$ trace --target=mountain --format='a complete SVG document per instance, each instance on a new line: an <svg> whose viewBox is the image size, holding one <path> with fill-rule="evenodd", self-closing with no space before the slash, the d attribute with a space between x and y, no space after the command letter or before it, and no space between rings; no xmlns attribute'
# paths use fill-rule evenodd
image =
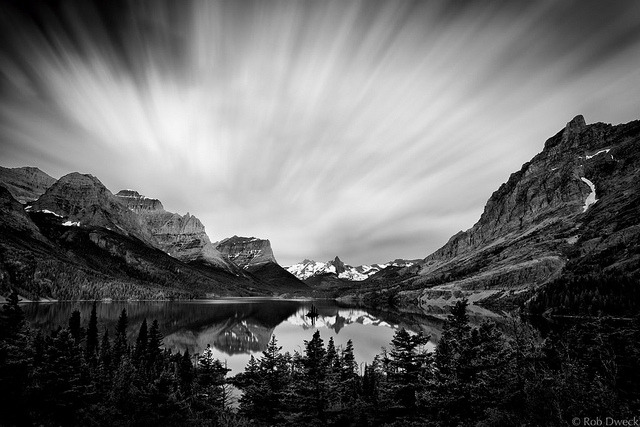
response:
<svg viewBox="0 0 640 427"><path fill-rule="evenodd" d="M95 176L73 173L63 177L46 190L38 200L25 207L17 201L5 187L0 186L0 295L7 295L11 289L17 289L21 296L31 300L48 299L69 300L102 298L125 299L157 299L207 297L225 295L232 296L269 295L280 292L277 287L266 283L249 274L240 274L202 263L186 263L166 254L140 217L117 198Z"/></svg>
<svg viewBox="0 0 640 427"><path fill-rule="evenodd" d="M156 246L175 258L185 262L200 262L222 268L235 273L239 270L234 264L229 262L213 245L205 231L205 227L198 218L189 214L183 216L165 210L162 204L158 199L148 198L133 190L121 190L115 196L122 203L141 218L143 222L157 242Z"/></svg>
<svg viewBox="0 0 640 427"><path fill-rule="evenodd" d="M87 174L71 173L62 177L44 192L41 197L26 208L33 212L50 212L58 216L67 218L72 223L87 227L102 227L130 237L134 237L151 246L157 246L156 240L141 222L137 215L120 202L96 177Z"/></svg>
<svg viewBox="0 0 640 427"><path fill-rule="evenodd" d="M0 167L0 185L3 185L19 202L24 204L38 199L56 180L36 167L30 167L10 168Z"/></svg>
<svg viewBox="0 0 640 427"><path fill-rule="evenodd" d="M237 266L251 273L260 280L271 285L294 291L304 291L309 290L307 286L295 276L280 266L275 259L269 240L261 239L253 237L244 237L234 236L215 243L215 248Z"/></svg>
<svg viewBox="0 0 640 427"><path fill-rule="evenodd" d="M38 228L29 217L25 211L23 205L14 198L7 188L0 184L0 217L2 220L0 223L0 230L2 230L4 235L12 232L18 232L26 236L40 240L42 237Z"/></svg>
<svg viewBox="0 0 640 427"><path fill-rule="evenodd" d="M318 262L306 259L299 263L286 267L287 271L293 274L301 280L305 281L314 277L320 276L333 275L340 279L350 281L362 281L375 274L381 270L390 266L399 267L411 266L417 262L416 260L410 261L399 259L383 264L362 265L355 267L345 264L336 255L335 259L325 262Z"/></svg>
<svg viewBox="0 0 640 427"><path fill-rule="evenodd" d="M385 277L373 276L365 282L360 297L367 297L381 287L396 299L406 303L427 306L452 296L468 296L470 300L497 303L526 299L546 285L563 278L603 275L622 277L637 277L640 272L640 121L614 126L602 123L587 125L582 116L577 116L555 135L546 141L542 152L526 163L491 195L479 220L471 229L457 233L443 246L425 259L419 269L401 269L387 272Z"/></svg>
<svg viewBox="0 0 640 427"><path fill-rule="evenodd" d="M240 237L234 236L215 243L216 249L229 259L242 268L253 267L268 263L277 263L272 250L269 240L260 239L253 237Z"/></svg>

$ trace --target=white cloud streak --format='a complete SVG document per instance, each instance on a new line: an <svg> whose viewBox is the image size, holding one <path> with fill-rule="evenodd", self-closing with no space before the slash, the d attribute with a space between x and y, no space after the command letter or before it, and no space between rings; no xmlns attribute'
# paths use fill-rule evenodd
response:
<svg viewBox="0 0 640 427"><path fill-rule="evenodd" d="M382 262L397 257L422 258L445 242L451 234L474 224L490 194L574 115L582 113L590 120L621 122L637 118L640 81L639 3L622 1L602 19L596 9L599 2L572 2L573 8L553 2L468 2L468 8L451 11L449 2L298 1L202 2L171 7L163 2L132 3L127 13L119 16L121 28L102 27L93 8L71 9L46 18L46 35L25 18L7 24L12 35L1 56L3 90L0 155L11 165L34 164L58 176L74 169L95 174L113 191L127 187L161 199L167 208L200 216L214 241L235 234L270 238L279 262L286 264L309 258L325 260L337 255L352 264Z"/></svg>

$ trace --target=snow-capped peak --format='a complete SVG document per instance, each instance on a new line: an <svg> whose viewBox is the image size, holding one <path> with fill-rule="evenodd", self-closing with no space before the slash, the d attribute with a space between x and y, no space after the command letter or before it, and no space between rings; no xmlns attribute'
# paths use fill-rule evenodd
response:
<svg viewBox="0 0 640 427"><path fill-rule="evenodd" d="M345 264L336 256L335 259L327 262L319 262L307 259L299 263L286 267L286 270L297 277L301 280L305 280L313 276L329 274L335 274L338 278L353 281L360 281L364 280L383 269L389 266L405 267L413 265L413 262L400 260L383 264L362 265L355 267Z"/></svg>

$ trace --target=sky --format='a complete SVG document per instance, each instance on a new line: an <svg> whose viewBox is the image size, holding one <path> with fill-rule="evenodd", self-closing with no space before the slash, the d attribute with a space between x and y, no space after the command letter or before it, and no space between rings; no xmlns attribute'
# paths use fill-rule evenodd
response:
<svg viewBox="0 0 640 427"><path fill-rule="evenodd" d="M147 196L160 199L168 211L193 214L202 221L212 242L234 235L269 239L277 260L284 266L309 258L323 262L337 256L350 265L423 258L443 245L456 232L470 228L478 219L489 196L576 115L583 114L587 122L625 123L640 118L640 1L558 0L326 1L137 1L3 0L0 5L0 166L36 166L56 178L75 171L95 175L113 192L132 188Z"/></svg>

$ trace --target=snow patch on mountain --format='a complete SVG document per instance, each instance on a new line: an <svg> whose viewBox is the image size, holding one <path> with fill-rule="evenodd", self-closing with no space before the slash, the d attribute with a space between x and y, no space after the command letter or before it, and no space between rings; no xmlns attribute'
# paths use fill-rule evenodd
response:
<svg viewBox="0 0 640 427"><path fill-rule="evenodd" d="M44 210L39 210L38 212L46 213L47 214L51 214L57 217L63 218L63 216L56 213L52 211L47 209L42 209Z"/></svg>
<svg viewBox="0 0 640 427"><path fill-rule="evenodd" d="M306 259L299 263L286 267L286 270L302 281L314 276L329 274L336 274L338 278L353 281L362 281L375 274L381 270L390 266L405 267L413 265L413 262L400 260L383 264L362 265L355 267L342 263L337 256L335 260L324 262L319 262Z"/></svg>
<svg viewBox="0 0 640 427"><path fill-rule="evenodd" d="M597 152L592 155L587 155L584 157L588 160L592 158L597 156L602 153L607 153L611 150L609 149L604 149Z"/></svg>
<svg viewBox="0 0 640 427"><path fill-rule="evenodd" d="M589 194L585 200L585 203L583 208L583 212L586 212L589 207L597 202L595 185L591 181L584 177L580 179L587 184L590 188L591 189L591 193Z"/></svg>

